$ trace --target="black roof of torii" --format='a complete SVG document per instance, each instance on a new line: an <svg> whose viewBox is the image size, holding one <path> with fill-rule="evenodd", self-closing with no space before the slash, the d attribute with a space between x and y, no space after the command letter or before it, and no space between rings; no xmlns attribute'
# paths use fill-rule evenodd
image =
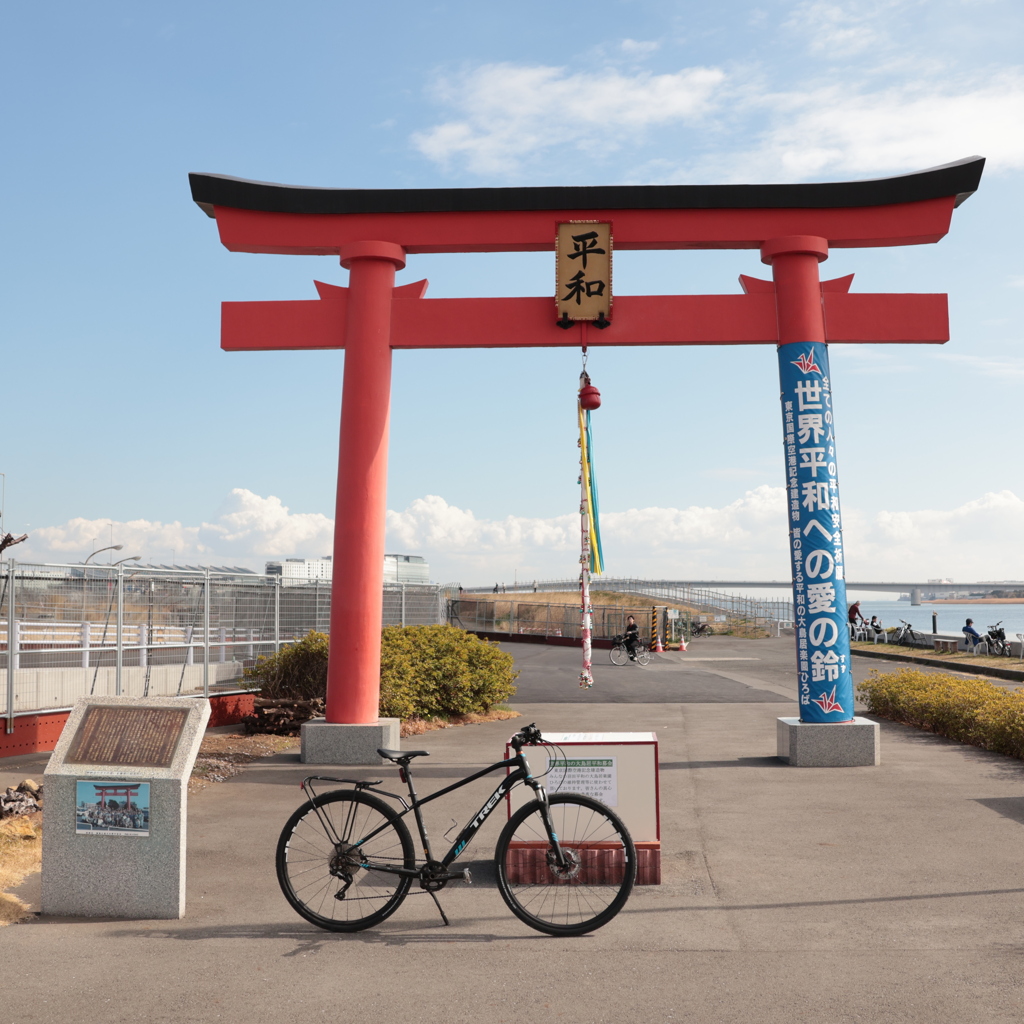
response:
<svg viewBox="0 0 1024 1024"><path fill-rule="evenodd" d="M883 206L956 196L958 205L976 191L985 162L984 157L974 156L930 169L891 177L845 182L782 184L555 186L495 188L362 189L292 186L204 173L189 174L192 197L211 217L215 206L274 213L305 214L361 214L525 211L583 209L769 209L792 208L815 209Z"/></svg>

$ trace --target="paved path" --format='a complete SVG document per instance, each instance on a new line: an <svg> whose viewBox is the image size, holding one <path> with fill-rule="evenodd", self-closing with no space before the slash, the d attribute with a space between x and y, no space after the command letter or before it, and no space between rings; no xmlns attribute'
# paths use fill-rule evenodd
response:
<svg viewBox="0 0 1024 1024"><path fill-rule="evenodd" d="M581 654L579 648L503 642L502 649L514 654L518 671L516 702L536 703L779 703L791 701L795 688L784 689L789 680L786 672L779 672L779 663L792 662L792 640L787 642L784 650L773 644L770 648L757 647L757 643L724 637L695 642L686 653L653 654L647 667L630 662L623 666L611 665L607 650L595 649L593 661L594 688L587 690L580 688Z"/></svg>
<svg viewBox="0 0 1024 1024"><path fill-rule="evenodd" d="M366 1024L392 1020L418 1024L690 1022L700 1024L1018 1024L1024 1014L1024 764L883 721L880 768L796 769L775 759L775 717L788 712L786 704L755 697L744 702L522 701L523 720L554 731L656 730L660 740L664 885L639 888L615 921L588 937L561 940L532 932L510 915L493 887L487 860L499 827L490 821L469 855L477 885L452 887L440 895L453 924L444 929L427 897L414 896L383 926L351 936L322 933L295 916L276 889L272 854L280 825L301 799L298 782L307 771L291 752L278 755L191 799L188 915L181 921L40 920L0 932L5 978L18 980L0 998L0 1024L115 1024L140 1021L182 1024L275 1024L327 1020ZM433 752L418 775L426 792L500 756L511 724L494 723L428 734L414 741ZM766 694L786 686L785 643L765 642L761 662L731 662L698 671ZM432 806L428 822L436 838L476 810L490 789L486 779ZM333 769L349 777L393 778L393 769ZM700 653L712 655L755 643L721 639ZM686 670L667 665L664 686L686 687Z"/></svg>

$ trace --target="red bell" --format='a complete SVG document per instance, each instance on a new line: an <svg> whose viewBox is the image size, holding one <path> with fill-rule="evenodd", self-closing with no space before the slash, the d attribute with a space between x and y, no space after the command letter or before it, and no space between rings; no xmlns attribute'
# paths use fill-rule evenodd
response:
<svg viewBox="0 0 1024 1024"><path fill-rule="evenodd" d="M582 408L587 411L598 409L601 404L601 398L599 390L591 384L588 384L579 391L579 401Z"/></svg>

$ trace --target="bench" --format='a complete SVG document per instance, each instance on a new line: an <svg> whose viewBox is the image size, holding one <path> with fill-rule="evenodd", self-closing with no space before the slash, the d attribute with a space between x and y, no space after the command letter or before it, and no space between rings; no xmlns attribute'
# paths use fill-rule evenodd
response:
<svg viewBox="0 0 1024 1024"><path fill-rule="evenodd" d="M936 639L933 642L935 651L941 653L947 653L956 654L958 647L958 640Z"/></svg>

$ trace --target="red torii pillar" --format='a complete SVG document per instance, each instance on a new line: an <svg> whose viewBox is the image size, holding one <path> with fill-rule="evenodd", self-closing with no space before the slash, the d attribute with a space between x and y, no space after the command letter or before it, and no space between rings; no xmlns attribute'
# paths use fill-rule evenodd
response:
<svg viewBox="0 0 1024 1024"><path fill-rule="evenodd" d="M793 185L631 186L564 188L359 190L298 188L205 174L190 174L193 198L218 224L222 243L231 251L338 256L351 273L348 289L317 283L317 301L223 303L222 348L232 350L345 348L331 614L331 636L345 638L330 657L326 721L303 733L303 759L321 763L369 763L377 745L398 746L397 722L378 719L380 640L391 356L395 348L783 344L791 342L943 342L949 339L946 295L850 295L851 277L818 283L817 264L832 247L866 247L934 243L947 233L953 209L977 188L985 160L971 158L924 172L873 181ZM617 249L756 248L773 268L774 283L741 276L743 295L617 296L609 330L557 328L553 297L425 300L426 281L394 289L394 274L414 252L550 251L559 221L611 221Z"/></svg>

